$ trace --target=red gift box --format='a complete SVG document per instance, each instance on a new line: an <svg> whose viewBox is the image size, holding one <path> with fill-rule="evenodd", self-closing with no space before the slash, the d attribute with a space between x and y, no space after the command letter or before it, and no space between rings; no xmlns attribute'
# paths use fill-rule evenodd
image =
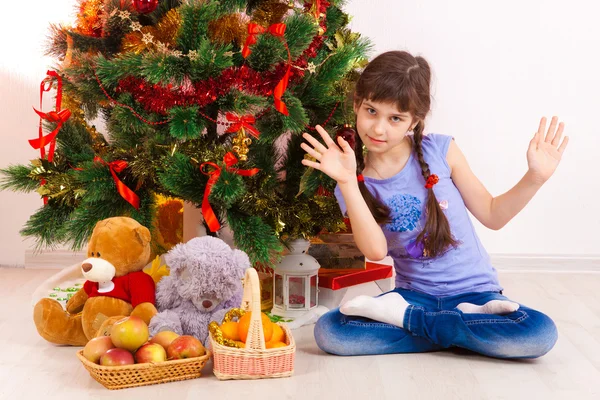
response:
<svg viewBox="0 0 600 400"><path fill-rule="evenodd" d="M375 263L366 261L366 269L334 269L320 268L318 274L318 286L326 289L336 290L368 282L371 282L383 279L391 278L393 274L392 269L393 267L389 265Z"/></svg>

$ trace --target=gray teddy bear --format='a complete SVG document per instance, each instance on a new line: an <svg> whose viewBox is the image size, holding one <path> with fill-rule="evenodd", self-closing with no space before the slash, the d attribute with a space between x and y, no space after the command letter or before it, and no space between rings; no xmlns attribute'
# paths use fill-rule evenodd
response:
<svg viewBox="0 0 600 400"><path fill-rule="evenodd" d="M242 281L245 270L251 266L247 253L236 249L231 249L229 245L220 239L209 236L195 237L186 243L178 244L165 255L165 260L170 269L170 275L161 279L156 288L156 303L158 311L149 324L150 336L165 330L173 331L181 335L192 335L198 339L207 346L208 326L211 321L216 321L220 324L227 310L240 306L243 292Z"/></svg>

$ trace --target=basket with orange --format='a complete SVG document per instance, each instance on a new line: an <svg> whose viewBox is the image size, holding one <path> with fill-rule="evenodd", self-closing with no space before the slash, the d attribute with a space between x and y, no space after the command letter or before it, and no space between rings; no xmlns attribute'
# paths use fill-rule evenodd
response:
<svg viewBox="0 0 600 400"><path fill-rule="evenodd" d="M221 380L232 379L256 379L292 376L293 372L293 366L296 346L290 330L284 323L272 323L268 316L261 312L261 301L258 274L254 268L248 268L245 274L244 291L241 308L230 310L225 316L221 325L214 321L209 325L210 339L212 350L214 376ZM232 321L235 317L239 321Z"/></svg>

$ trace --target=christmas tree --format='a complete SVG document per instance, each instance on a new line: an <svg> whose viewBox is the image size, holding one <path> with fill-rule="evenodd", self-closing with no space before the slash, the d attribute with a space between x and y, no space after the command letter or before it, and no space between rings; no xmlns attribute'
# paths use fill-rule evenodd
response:
<svg viewBox="0 0 600 400"><path fill-rule="evenodd" d="M318 138L314 126L320 124L333 133L354 119L348 97L371 44L348 28L349 16L342 11L343 1L310 0L301 2L273 0L79 0L75 26L53 26L47 52L57 58L57 64L42 84L42 91L57 90L53 112L37 111L41 118L39 135L29 143L40 152L40 157L27 165L12 165L2 170L2 188L25 192L38 191L45 203L32 215L20 233L36 238L38 248L70 243L75 250L84 245L97 221L114 216L130 216L151 229L156 216L157 196L177 197L201 207L208 231L216 232L225 224L232 229L236 246L248 253L252 262L272 266L289 238L311 238L324 229L334 233L346 227L332 192L336 183L318 171L303 166L302 132L311 132ZM106 132L99 132L88 122L99 117L105 122Z"/></svg>

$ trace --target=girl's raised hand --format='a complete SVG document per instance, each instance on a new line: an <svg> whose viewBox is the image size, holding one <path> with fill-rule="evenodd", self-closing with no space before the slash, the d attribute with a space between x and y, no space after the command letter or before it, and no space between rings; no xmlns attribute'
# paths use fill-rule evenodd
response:
<svg viewBox="0 0 600 400"><path fill-rule="evenodd" d="M544 116L540 122L539 128L530 143L527 154L527 159L529 167L529 171L536 182L542 184L546 182L554 172L561 160L562 155L568 143L568 136L561 141L562 134L564 129L564 123L560 123L557 130L558 117L552 117L550 125L546 134L543 133L546 129L546 119Z"/></svg>
<svg viewBox="0 0 600 400"><path fill-rule="evenodd" d="M307 133L303 133L303 137L314 147L310 147L307 143L302 143L301 146L307 153L316 159L316 162L305 159L302 160L302 164L316 169L321 171L339 183L346 183L352 180L356 180L356 160L354 152L348 143L342 137L338 137L339 147L321 126L317 124L316 128L324 141L327 147L323 146L320 142Z"/></svg>

